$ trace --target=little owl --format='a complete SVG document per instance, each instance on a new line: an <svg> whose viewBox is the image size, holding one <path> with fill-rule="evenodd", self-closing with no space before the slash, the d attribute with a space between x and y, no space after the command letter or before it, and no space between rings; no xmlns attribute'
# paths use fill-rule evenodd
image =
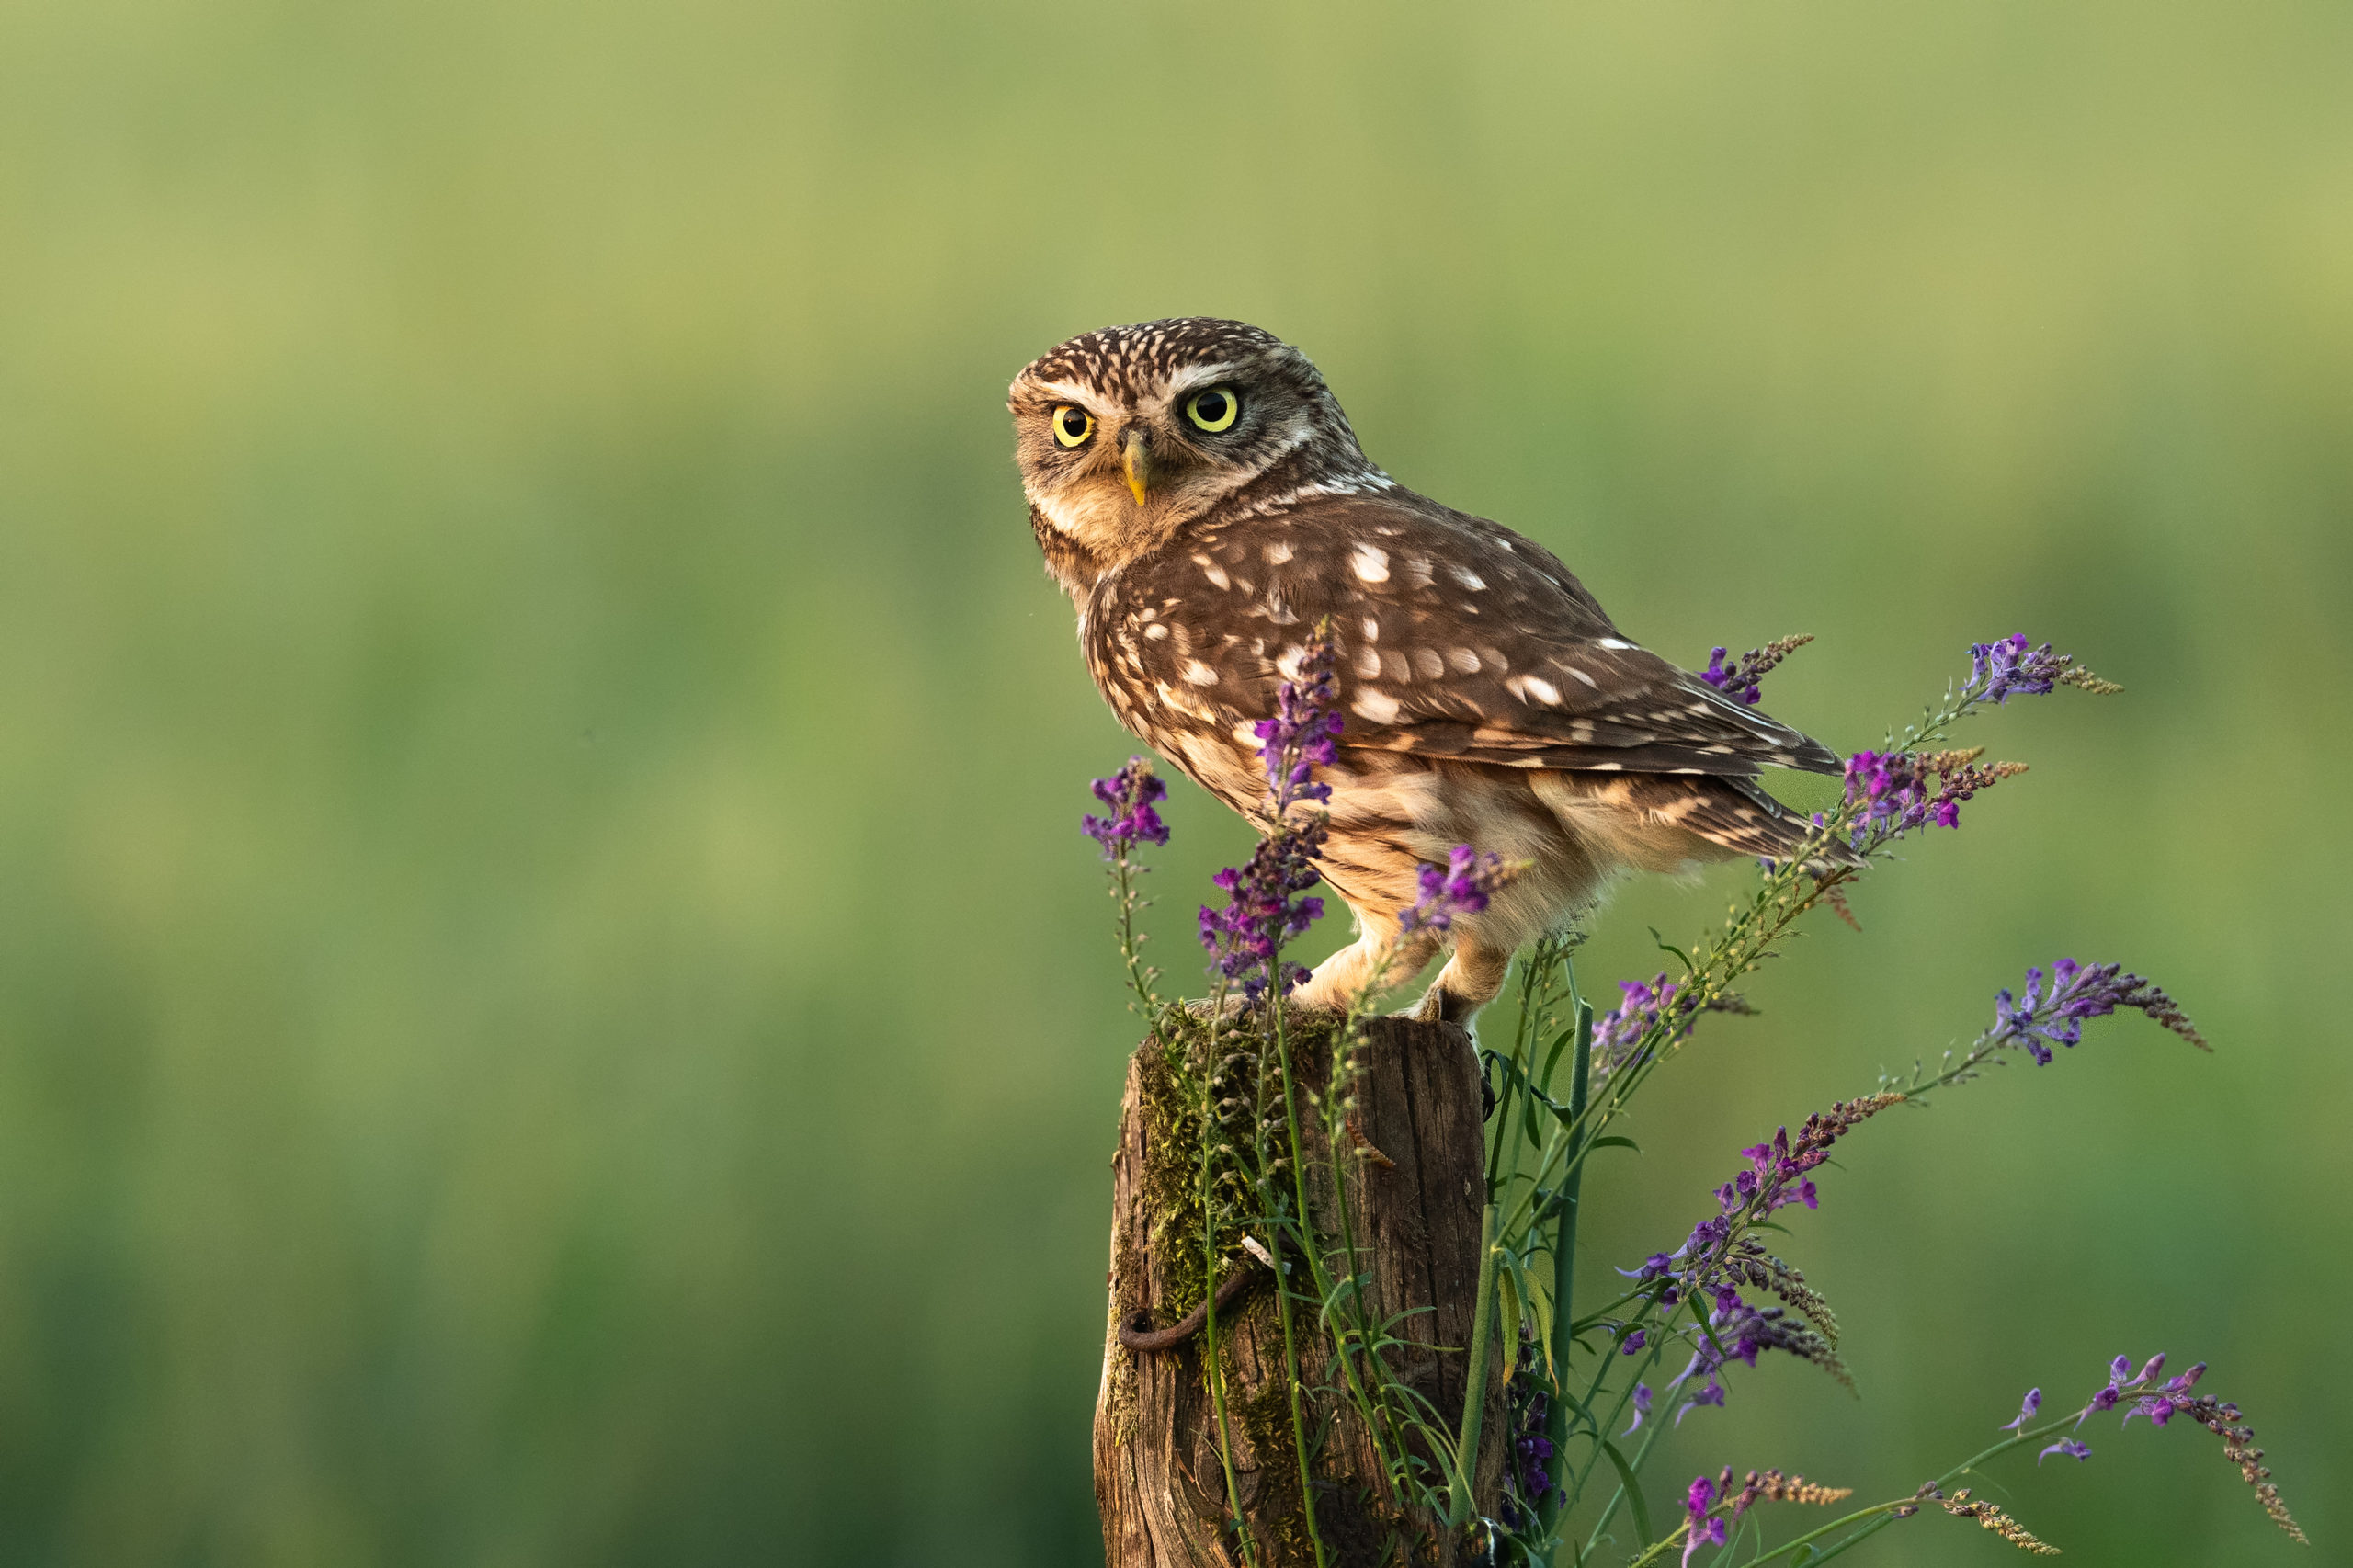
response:
<svg viewBox="0 0 2353 1568"><path fill-rule="evenodd" d="M1376 972L1408 979L1449 938L1453 951L1415 1014L1461 1021L1495 994L1518 947L1573 914L1624 869L1675 870L1702 860L1790 855L1810 827L1756 784L1763 765L1835 773L1836 756L1625 638L1574 575L1541 545L1405 489L1369 460L1320 373L1298 349L1241 322L1187 317L1105 329L1071 339L1025 368L1009 388L1021 475L1047 568L1076 605L1079 640L1096 682L1122 724L1220 800L1266 829L1266 779L1253 725L1274 713L1278 682L1295 675L1307 634L1329 627L1345 722L1336 763L1318 775L1332 790L1323 876L1356 915L1359 939L1318 968L1296 996L1309 1006L1340 1006ZM1415 902L1422 865L1443 862L1459 843L1526 864L1483 912L1399 941L1400 915Z"/></svg>

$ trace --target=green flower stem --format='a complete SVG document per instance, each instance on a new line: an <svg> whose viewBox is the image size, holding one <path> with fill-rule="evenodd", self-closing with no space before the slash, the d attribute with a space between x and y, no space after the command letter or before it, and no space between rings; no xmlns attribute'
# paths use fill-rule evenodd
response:
<svg viewBox="0 0 2353 1568"><path fill-rule="evenodd" d="M1630 1403L1632 1387L1641 1381L1662 1358L1676 1313L1672 1312L1661 1325L1660 1335L1601 1429L1597 1430L1594 1449L1573 1491L1579 1497L1604 1457L1600 1444ZM1592 1528L1579 1557L1581 1561L1594 1552L1614 1515L1626 1500L1626 1490L1622 1481L1610 1496ZM1669 1424L1664 1411L1656 1411L1648 1432L1628 1466L1639 1479L1652 1449Z"/></svg>
<svg viewBox="0 0 2353 1568"><path fill-rule="evenodd" d="M1124 846L1114 857L1114 897L1120 906L1116 935L1120 951L1128 973L1129 983L1145 1017L1154 1017L1160 1005L1153 982L1158 977L1158 971L1143 963L1140 949L1146 937L1135 929L1135 915L1149 903L1139 897L1135 879L1145 868L1135 867Z"/></svg>
<svg viewBox="0 0 2353 1568"><path fill-rule="evenodd" d="M1552 1449L1545 1469L1549 1485L1538 1511L1542 1528L1549 1536L1562 1510L1561 1480L1564 1466L1570 1409L1564 1395L1574 1343L1573 1315L1574 1260L1582 1169L1581 1164L1573 1166L1562 1194L1562 1211L1554 1241L1554 1277L1552 1359L1555 1379L1554 1393L1548 1406L1546 1432ZM1574 1010L1574 1051L1572 1062L1570 1108L1573 1120L1582 1117L1587 1096L1594 1010L1574 990L1574 973L1570 971Z"/></svg>
<svg viewBox="0 0 2353 1568"><path fill-rule="evenodd" d="M1301 1505L1317 1568L1324 1568L1327 1556L1314 1514L1313 1489L1301 1403L1301 1370L1294 1335L1291 1290L1285 1278L1279 1233L1275 1256L1276 1287L1285 1354L1285 1373L1295 1451L1302 1491ZM1307 1201L1305 1170L1293 1085L1283 999L1279 985L1271 1006L1297 1207L1296 1219L1302 1253L1312 1256L1316 1248ZM1328 1299L1319 1281L1318 1300Z"/></svg>
<svg viewBox="0 0 2353 1568"><path fill-rule="evenodd" d="M1466 1374L1463 1414L1449 1490L1447 1524L1455 1528L1468 1522L1473 1502L1472 1492L1477 1466L1484 1403L1483 1388L1495 1312L1495 1284L1499 1250L1495 1245L1496 1208L1491 1201L1483 1208L1479 1273L1474 1299L1474 1318Z"/></svg>
<svg viewBox="0 0 2353 1568"><path fill-rule="evenodd" d="M1746 1560L1740 1568L1756 1568L1852 1526L1860 1526L1853 1535L1808 1558L1808 1568L1840 1554L1894 1521L1894 1510L1908 1506L1927 1506L1932 1500L1917 1494L1888 1500L1850 1513L1796 1538L1779 1547ZM2078 1413L2071 1412L2043 1426L2022 1430L1985 1449L1938 1477L1934 1484L1939 1491L1998 1455L2080 1424ZM1634 1560L1628 1568L1644 1568L1674 1548L1690 1528L1688 1519Z"/></svg>

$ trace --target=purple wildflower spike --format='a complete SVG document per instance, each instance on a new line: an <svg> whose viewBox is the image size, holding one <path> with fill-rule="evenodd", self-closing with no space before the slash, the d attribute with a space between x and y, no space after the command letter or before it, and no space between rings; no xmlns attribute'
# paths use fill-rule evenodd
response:
<svg viewBox="0 0 2353 1568"><path fill-rule="evenodd" d="M1274 825L1242 869L1220 870L1213 882L1230 895L1224 909L1199 908L1199 931L1216 973L1240 983L1245 1000L1257 1002L1271 984L1283 994L1308 977L1308 970L1279 959L1282 945L1303 933L1324 913L1324 900L1305 893L1321 877L1317 868L1327 829L1322 814L1296 823L1289 813L1294 802L1327 800L1330 789L1313 780L1313 768L1333 763L1342 722L1337 712L1332 643L1320 626L1308 640L1298 663L1298 677L1279 687L1277 716L1256 726L1269 784L1266 807Z"/></svg>
<svg viewBox="0 0 2353 1568"><path fill-rule="evenodd" d="M1708 1517L1719 1494L1716 1482L1704 1475L1694 1479L1688 1490L1686 1498L1688 1535L1682 1559L1686 1568L1701 1544L1722 1545L1726 1538L1726 1521L1722 1517Z"/></svg>
<svg viewBox="0 0 2353 1568"><path fill-rule="evenodd" d="M2190 1392L2206 1369L2204 1362L2159 1385L2165 1358L2160 1353L2135 1371L2129 1358L2120 1354L2108 1366L2108 1381L2085 1406L2075 1424L2130 1399L2132 1404L2122 1419L2127 1425L2134 1415L2146 1415L2154 1426L2164 1426L2176 1415L2187 1416L2187 1424L2201 1426L2223 1438L2223 1458L2237 1468L2269 1518L2296 1542L2310 1544L2279 1494L2253 1434L2236 1405ZM2069 1438L2044 1449L2038 1460L2054 1452L2080 1460L2088 1457L2089 1448Z"/></svg>
<svg viewBox="0 0 2353 1568"><path fill-rule="evenodd" d="M1990 1043L2020 1047L2040 1066L2053 1060L2052 1045L2071 1047L2080 1041L2083 1019L2110 1015L2120 1008L2134 1009L2201 1049L2209 1049L2205 1040L2174 1001L2146 978L2122 971L2120 964L2084 965L2063 957L2052 965L2046 992L2042 970L2029 967L2023 996L2016 997L2006 988L1996 992L1996 1023L1986 1038Z"/></svg>
<svg viewBox="0 0 2353 1568"><path fill-rule="evenodd" d="M1753 1368L1761 1351L1779 1350L1818 1365L1846 1382L1848 1375L1828 1341L1803 1322L1789 1317L1781 1307L1758 1308L1746 1304L1729 1285L1714 1289L1715 1309L1709 1314L1707 1333L1695 1335L1695 1348L1688 1365L1670 1381L1669 1388L1684 1388L1703 1378L1705 1383L1677 1411L1677 1423L1699 1405L1722 1405L1726 1392L1718 1372L1733 1360Z"/></svg>
<svg viewBox="0 0 2353 1568"><path fill-rule="evenodd" d="M1813 641L1811 633L1775 640L1727 663L1725 647L1712 648L1708 667L1700 673L1700 678L1743 706L1754 706L1761 698L1759 680L1796 649Z"/></svg>
<svg viewBox="0 0 2353 1568"><path fill-rule="evenodd" d="M1332 766L1336 759L1336 739L1344 728L1334 674L1335 648L1323 627L1309 636L1298 663L1298 676L1279 684L1276 717L1256 722L1253 732L1261 742L1260 756L1268 778L1270 803L1278 821L1293 801L1324 801L1330 797L1330 786L1313 781L1313 767Z"/></svg>
<svg viewBox="0 0 2353 1568"><path fill-rule="evenodd" d="M1456 917L1481 913L1511 874L1498 854L1481 855L1466 843L1450 850L1448 867L1425 864L1419 869L1419 894L1415 902L1400 918L1401 934L1448 930Z"/></svg>
<svg viewBox="0 0 2353 1568"><path fill-rule="evenodd" d="M1699 1393L1693 1395L1677 1409L1675 1425L1679 1426L1681 1420L1693 1409L1702 1406L1722 1407L1725 1401L1725 1391L1720 1379L1711 1374L1707 1383Z"/></svg>
<svg viewBox="0 0 2353 1568"><path fill-rule="evenodd" d="M1231 895L1224 909L1200 908L1199 921L1200 940L1212 955L1214 970L1229 981L1240 981L1245 997L1255 1003L1267 990L1268 975L1279 967L1279 990L1286 994L1309 974L1303 967L1278 959L1283 944L1302 934L1324 911L1323 899L1304 893L1320 879L1314 862L1320 854L1324 830L1321 822L1300 827L1286 827L1260 842L1242 869L1222 869L1212 881Z"/></svg>
<svg viewBox="0 0 2353 1568"><path fill-rule="evenodd" d="M1859 751L1847 759L1845 771L1846 798L1857 808L1852 839L1859 849L1928 824L1952 828L1959 825L1960 804L1992 786L2026 770L2023 764L2002 762L1979 765L1982 748L1919 754Z"/></svg>
<svg viewBox="0 0 2353 1568"><path fill-rule="evenodd" d="M1622 1005L1596 1019L1593 1040L1593 1075L1597 1080L1637 1062L1645 1036L1661 1024L1667 1028L1664 1040L1653 1043L1651 1051L1661 1050L1689 1032L1696 1021L1695 1012L1681 994L1679 986L1662 972L1652 983L1620 982Z"/></svg>
<svg viewBox="0 0 2353 1568"><path fill-rule="evenodd" d="M1171 835L1154 807L1167 794L1165 783L1156 777L1146 758L1133 757L1111 777L1092 781L1092 792L1110 814L1107 817L1083 816L1082 830L1103 846L1105 859L1116 858L1140 841L1165 846Z"/></svg>
<svg viewBox="0 0 2353 1568"><path fill-rule="evenodd" d="M2073 685L2099 695L2109 695L2122 688L2075 665L2072 656L2054 653L2050 642L2033 648L2022 633L1991 642L1972 645L1972 673L1961 694L1970 700L2004 703L2010 695L2041 695L2051 693L2058 683Z"/></svg>
<svg viewBox="0 0 2353 1568"><path fill-rule="evenodd" d="M1803 1285L1802 1278L1766 1256L1762 1247L1745 1234L1747 1226L1792 1203L1816 1208L1819 1195L1809 1173L1828 1161L1831 1148L1846 1131L1906 1097L1901 1091L1881 1091L1810 1116L1793 1137L1785 1126L1770 1140L1740 1151L1749 1165L1714 1191L1719 1213L1699 1222L1675 1252L1652 1254L1637 1271L1617 1271L1643 1283L1665 1278L1670 1283L1657 1299L1665 1307L1687 1293L1713 1294L1721 1319L1743 1331L1753 1325L1732 1285L1744 1280L1781 1296L1820 1324L1827 1307ZM1789 1349L1844 1378L1845 1373L1826 1340L1790 1324L1788 1336L1779 1328L1764 1328L1757 1347ZM1711 1350L1705 1347L1677 1382L1712 1369ZM1733 1354L1754 1365L1754 1349Z"/></svg>

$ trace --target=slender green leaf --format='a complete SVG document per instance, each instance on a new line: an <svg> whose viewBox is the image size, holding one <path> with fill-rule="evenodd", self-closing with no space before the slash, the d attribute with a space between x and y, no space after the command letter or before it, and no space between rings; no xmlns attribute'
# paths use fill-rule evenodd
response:
<svg viewBox="0 0 2353 1568"><path fill-rule="evenodd" d="M1654 1535L1643 1491L1634 1470L1613 1441L1604 1437L1601 1441L1602 1450L1618 1472L1629 1504L1639 1541L1644 1547L1649 1547Z"/></svg>
<svg viewBox="0 0 2353 1568"><path fill-rule="evenodd" d="M1499 1311L1502 1333L1500 1358L1507 1370L1516 1364L1520 1341L1519 1335L1522 1312L1519 1270L1516 1263L1507 1261L1497 1267L1495 1283L1500 1294Z"/></svg>

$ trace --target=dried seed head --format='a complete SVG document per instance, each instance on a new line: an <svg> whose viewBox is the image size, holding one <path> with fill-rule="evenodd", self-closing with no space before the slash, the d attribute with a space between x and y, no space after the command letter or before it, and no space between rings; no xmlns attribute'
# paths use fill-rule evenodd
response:
<svg viewBox="0 0 2353 1568"><path fill-rule="evenodd" d="M1963 1489L1941 1505L1948 1513L1959 1517L1975 1518L1982 1527L2029 1554L2041 1555L2058 1555L2061 1550L2036 1538L1999 1507L1990 1502L1972 1502L1968 1489Z"/></svg>

